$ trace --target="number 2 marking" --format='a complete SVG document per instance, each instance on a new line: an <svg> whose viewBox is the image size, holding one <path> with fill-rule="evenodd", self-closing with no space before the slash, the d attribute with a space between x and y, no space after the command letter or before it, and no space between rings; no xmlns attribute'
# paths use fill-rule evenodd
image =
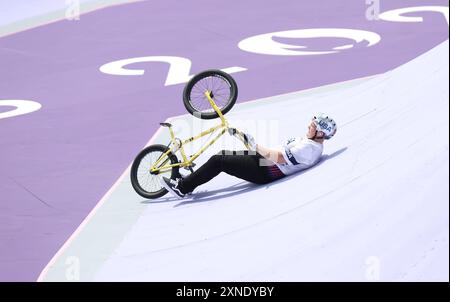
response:
<svg viewBox="0 0 450 302"><path fill-rule="evenodd" d="M128 65L137 63L152 62L161 62L169 64L169 69L165 83L165 86L175 85L188 82L193 77L190 73L192 63L189 59L181 57L171 56L149 56L145 57L139 57L115 61L103 65L98 69L103 73L112 75L131 76L139 76L144 74L146 70L140 69L131 69L125 67ZM221 70L228 73L234 73L247 70L246 68L240 67L231 67L222 69Z"/></svg>
<svg viewBox="0 0 450 302"><path fill-rule="evenodd" d="M3 106L10 106L15 107L17 108L4 112L0 112L0 119L12 117L16 116L30 113L38 110L43 106L39 103L34 101L26 100L0 100L0 107Z"/></svg>

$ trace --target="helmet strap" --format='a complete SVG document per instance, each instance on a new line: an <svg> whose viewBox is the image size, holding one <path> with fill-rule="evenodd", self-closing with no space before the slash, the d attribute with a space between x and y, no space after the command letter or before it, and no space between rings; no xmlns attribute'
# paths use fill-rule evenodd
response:
<svg viewBox="0 0 450 302"><path fill-rule="evenodd" d="M316 129L314 136L310 138L307 139L315 140L315 139L317 135L317 131Z"/></svg>

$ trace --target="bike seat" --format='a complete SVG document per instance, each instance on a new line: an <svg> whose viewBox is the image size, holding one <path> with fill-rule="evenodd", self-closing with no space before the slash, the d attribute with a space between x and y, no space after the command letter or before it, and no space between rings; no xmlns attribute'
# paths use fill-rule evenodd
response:
<svg viewBox="0 0 450 302"><path fill-rule="evenodd" d="M172 127L172 124L168 123L160 123L161 126L166 127Z"/></svg>

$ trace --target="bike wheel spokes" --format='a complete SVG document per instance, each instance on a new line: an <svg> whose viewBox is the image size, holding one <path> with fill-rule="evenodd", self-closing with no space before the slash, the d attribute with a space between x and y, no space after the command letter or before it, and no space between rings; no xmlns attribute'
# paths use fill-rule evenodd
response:
<svg viewBox="0 0 450 302"><path fill-rule="evenodd" d="M235 102L237 97L237 87L233 78L229 75L219 70L207 70L193 77L187 84L183 93L183 98L185 106L191 114L200 114L200 118L209 119L218 117L218 115L212 107L205 93L209 92L211 97L216 105L222 112L224 114L231 109Z"/></svg>
<svg viewBox="0 0 450 302"><path fill-rule="evenodd" d="M167 190L160 185L160 179L162 176L174 179L179 174L178 167L171 167L167 168L168 165L173 165L179 162L178 161L177 156L170 152L168 147L164 145L157 144L151 145L142 150L135 158L131 167L130 176L131 184L136 192L143 197L152 199L160 197L166 194ZM150 170L161 157L167 157L162 159L158 164L159 167L166 167L164 170L160 170L158 174L151 173Z"/></svg>
<svg viewBox="0 0 450 302"><path fill-rule="evenodd" d="M154 192L162 189L159 178L163 176L170 178L171 174L170 170L161 173L157 175L149 173L152 166L159 158L163 153L161 152L152 152L144 156L141 161L137 169L137 180L140 186L146 191L150 192Z"/></svg>
<svg viewBox="0 0 450 302"><path fill-rule="evenodd" d="M213 75L204 78L200 80L193 86L190 97L190 102L193 107L198 111L202 113L205 112L214 112L214 110L211 106L209 101L205 95L205 92L210 92L213 99L217 106L221 109L225 107L228 103L231 95L231 86L226 79L218 75Z"/></svg>

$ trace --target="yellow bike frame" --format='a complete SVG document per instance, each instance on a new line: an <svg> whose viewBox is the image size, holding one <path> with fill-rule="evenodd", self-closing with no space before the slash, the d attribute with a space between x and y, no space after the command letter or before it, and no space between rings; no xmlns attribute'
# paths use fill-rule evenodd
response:
<svg viewBox="0 0 450 302"><path fill-rule="evenodd" d="M221 111L214 101L211 97L209 91L205 91L205 95L213 109L217 112L221 121L220 125L213 127L203 132L196 136L191 137L181 142L179 149L182 157L182 161L174 164L164 165L169 160L168 155L171 153L175 154L178 149L174 152L173 150L177 147L177 140L171 127L169 127L170 134L171 138L171 142L173 146L158 159L153 165L150 169L150 173L157 173L164 172L168 171L174 167L189 167L193 166L193 161L199 157L204 151L218 140L229 128L228 122L224 117ZM188 158L184 150L184 145L214 132L219 129L221 129L220 133L206 144L197 152ZM248 145L241 139L241 140L248 149Z"/></svg>

